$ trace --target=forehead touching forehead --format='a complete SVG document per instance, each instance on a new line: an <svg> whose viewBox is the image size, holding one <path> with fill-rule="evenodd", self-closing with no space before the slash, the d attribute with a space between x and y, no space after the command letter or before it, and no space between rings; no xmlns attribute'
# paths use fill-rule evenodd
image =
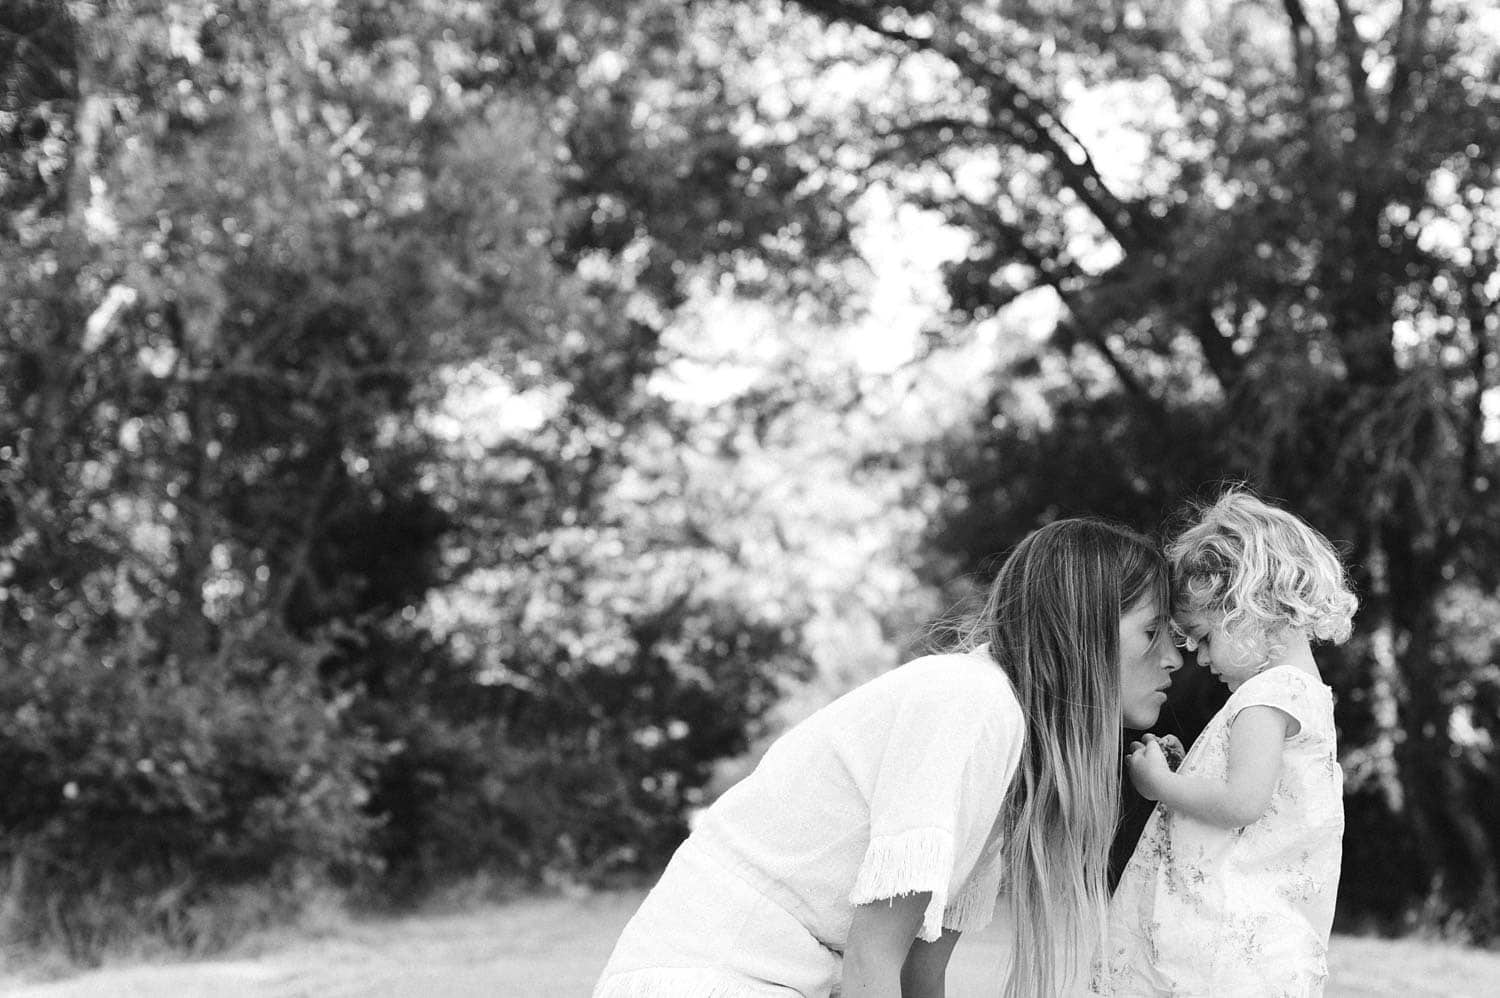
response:
<svg viewBox="0 0 1500 998"><path fill-rule="evenodd" d="M1122 614L1122 620L1147 624L1154 624L1159 627L1167 625L1169 621L1168 608L1162 599L1154 593L1148 592L1126 607Z"/></svg>
<svg viewBox="0 0 1500 998"><path fill-rule="evenodd" d="M1187 566L1179 565L1173 575L1171 586L1175 615L1191 613L1203 613L1222 604L1231 591L1234 579L1227 571L1203 571Z"/></svg>
<svg viewBox="0 0 1500 998"><path fill-rule="evenodd" d="M1164 557L1154 548L1143 544L1137 554L1136 562L1121 580L1120 594L1122 614L1138 610L1146 612L1145 608L1153 608L1156 616L1164 620L1169 613L1172 596L1170 570Z"/></svg>
<svg viewBox="0 0 1500 998"><path fill-rule="evenodd" d="M1185 565L1180 562L1174 566L1171 589L1172 606L1171 615L1178 624L1184 626L1188 620L1205 621L1225 617L1233 589L1233 579L1227 571L1204 571L1201 566Z"/></svg>
<svg viewBox="0 0 1500 998"><path fill-rule="evenodd" d="M1173 623L1174 629L1191 636L1200 636L1213 630L1223 621L1223 614L1202 610L1180 609L1173 613Z"/></svg>

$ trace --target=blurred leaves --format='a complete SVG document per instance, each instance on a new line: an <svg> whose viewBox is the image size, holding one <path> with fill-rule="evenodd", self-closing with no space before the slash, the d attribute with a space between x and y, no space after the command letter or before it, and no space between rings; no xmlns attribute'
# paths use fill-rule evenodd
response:
<svg viewBox="0 0 1500 998"><path fill-rule="evenodd" d="M754 750L795 678L830 693L879 667L934 590L982 565L1038 523L1075 512L1107 513L1152 530L1166 510L1224 478L1246 479L1313 520L1347 550L1365 605L1355 641L1329 657L1351 786L1344 908L1355 918L1453 920L1478 939L1496 924L1493 615L1495 564L1496 57L1488 14L1457 3L1216 7L1180 0L1119 4L720 0L501 4L22 2L0 18L0 648L17 667L0 684L0 761L13 791L3 821L10 921L94 956L133 921L184 945L219 945L240 921L281 917L326 882L396 898L478 870L525 880L604 876L665 857L711 785L713 761ZM880 298L879 261L858 259L861 218L883 200L946 225L943 247L901 246L908 258L940 255L947 309L924 326L925 350L894 367L877 357L896 317L860 310ZM1187 735L1215 691L1187 689L1175 718ZM274 885L263 906L245 901L249 881ZM1361 868L1408 872L1367 883Z"/></svg>
<svg viewBox="0 0 1500 998"><path fill-rule="evenodd" d="M1495 600L1495 559L1496 239L1500 232L1494 11L1467 5L1386 3L1211 7L1168 0L1109 9L1069 4L924 4L805 0L796 5L843 39L848 67L886 60L892 80L925 68L942 86L916 96L893 87L855 95L845 119L858 124L837 155L850 171L876 175L969 236L968 252L947 267L953 338L997 322L1021 295L1048 294L1058 305L1050 344L1009 343L1001 350L989 403L927 461L943 497L935 578L978 567L1038 523L1073 512L1102 512L1154 529L1165 509L1228 478L1248 481L1307 517L1346 549L1365 603L1355 643L1327 657L1350 767L1351 840L1344 881L1347 918L1439 920L1470 938L1490 938L1500 922L1499 843L1489 807L1500 773L1473 716L1486 663L1439 670L1458 634L1443 608L1457 588ZM1190 729L1203 706L1190 688L1182 704ZM1410 878L1368 878L1364 872L1400 866Z"/></svg>
<svg viewBox="0 0 1500 998"><path fill-rule="evenodd" d="M9 877L4 933L91 959L138 931L184 946L219 946L249 921L284 916L329 882L392 898L483 870L511 879L596 875L662 858L717 757L742 751L786 676L804 672L799 605L744 596L734 580L702 586L725 562L682 523L647 524L620 488L642 437L673 440L683 426L646 387L692 268L729 267L786 225L798 168L739 149L711 55L687 43L695 14L672 3L471 6L305 3L12 4L1 19L0 226L0 642L12 663L0 696L0 760L14 792L0 822ZM819 211L821 249L835 255L846 232L835 206ZM635 115L646 107L675 124L643 143ZM502 409L493 426L453 414L467 403ZM666 570L633 567L647 537ZM248 884L265 891L261 907L244 901Z"/></svg>

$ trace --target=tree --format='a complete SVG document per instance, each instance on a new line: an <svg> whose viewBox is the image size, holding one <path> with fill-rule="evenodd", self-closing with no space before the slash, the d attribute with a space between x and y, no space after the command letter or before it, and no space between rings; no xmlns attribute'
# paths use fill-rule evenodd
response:
<svg viewBox="0 0 1500 998"><path fill-rule="evenodd" d="M952 315L933 335L959 337L1024 295L1054 297L1059 317L1045 349L1013 348L971 442L934 471L961 479L941 541L965 560L994 551L1041 520L1085 506L1151 526L1159 510L1225 477L1245 480L1294 507L1346 547L1364 601L1357 640L1329 664L1340 707L1351 820L1344 911L1396 921L1420 910L1459 918L1477 938L1493 935L1498 910L1492 733L1472 705L1494 698L1487 658L1458 656L1448 607L1459 591L1493 600L1495 452L1487 414L1494 399L1496 47L1469 5L1416 3L1241 4L1226 10L1173 0L1118 5L921 3L802 0L791 7L822 24L816 73L877 67L881 83L831 114L792 101L773 119L833 176L890 185L969 235L969 251L947 269ZM1021 390L1043 392L1044 418L1015 402ZM1363 878L1374 867L1409 871L1409 878Z"/></svg>
<svg viewBox="0 0 1500 998"><path fill-rule="evenodd" d="M254 919L293 909L319 883L385 884L386 893L486 867L519 878L612 870L632 834L663 850L713 755L738 750L782 672L802 667L796 606L765 614L730 592L697 592L618 572L593 545L633 531L618 493L643 441L680 429L644 383L660 361L657 341L693 268L725 260L772 229L794 167L750 183L713 93L673 89L679 71L708 84L715 70L680 43L692 20L674 4L536 4L483 8L321 3L142 3L14 4L0 21L3 159L0 344L0 616L10 669L0 684L0 762L15 793L0 820L11 877L5 931L64 939L77 957L93 957L133 927L188 946L216 946L235 930L234 898L266 886L271 902L239 906ZM508 400L555 400L521 438L449 437L437 425L471 376ZM626 672L614 651L562 640L623 605ZM500 580L486 613L441 630L431 606ZM651 100L684 123L668 143L643 142L627 124ZM537 696L521 698L464 639L494 647ZM689 562L717 557L670 522L654 538ZM643 747L648 718L670 711L689 727ZM568 800L585 835L559 846L557 801ZM560 616L553 628L525 616L532 597ZM454 847L490 818L494 829L469 851ZM697 672L680 666L695 649L709 659Z"/></svg>

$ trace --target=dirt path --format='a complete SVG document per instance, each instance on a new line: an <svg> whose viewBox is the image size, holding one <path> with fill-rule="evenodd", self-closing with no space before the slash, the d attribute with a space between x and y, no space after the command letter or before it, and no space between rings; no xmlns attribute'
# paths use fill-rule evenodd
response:
<svg viewBox="0 0 1500 998"><path fill-rule="evenodd" d="M0 993L17 998L360 998L403 998L423 996L446 998L586 998L619 930L640 900L639 891L570 897L537 898L451 915L436 914L352 923L324 937L268 946L226 959L155 966L112 966L50 983L30 983L0 975ZM1457 949L1428 942L1335 938L1328 998L1479 998L1496 995L1500 975L1500 953ZM950 973L950 998L995 998L995 976L1005 956L1000 933L993 927L958 946Z"/></svg>
<svg viewBox="0 0 1500 998"><path fill-rule="evenodd" d="M587 995L618 931L639 902L639 893L608 893L575 898L559 897L538 898L459 914L433 915L352 923L331 937L297 942L256 955L161 966L109 967L58 982L8 989L0 978L0 993L20 998L291 998L416 995L559 998Z"/></svg>

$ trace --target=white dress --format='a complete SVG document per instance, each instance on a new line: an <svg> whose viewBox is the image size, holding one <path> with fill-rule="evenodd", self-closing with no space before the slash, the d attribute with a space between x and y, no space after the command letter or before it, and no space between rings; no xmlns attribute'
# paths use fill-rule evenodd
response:
<svg viewBox="0 0 1500 998"><path fill-rule="evenodd" d="M1007 676L985 650L972 653L931 656L905 664L849 692L788 731L772 746L755 770L708 808L625 929L594 992L595 998L825 998L836 988L855 905L919 892L933 893L918 935L934 941L944 928L978 930L991 920L1000 882L1000 852L994 830L1019 761L1025 722Z"/></svg>
<svg viewBox="0 0 1500 998"><path fill-rule="evenodd" d="M1226 775L1230 727L1239 710L1264 703L1281 709L1300 723L1300 731L1284 743L1282 772L1265 815L1247 827L1227 831L1157 805L1111 900L1108 943L1097 967L1091 993L1121 996L1199 996L1265 998L1321 996L1327 972L1326 957L1340 867L1343 826L1342 773L1337 762L1331 691L1311 674L1282 665L1251 677L1236 690L1194 743L1178 771L1191 775L1221 779Z"/></svg>

